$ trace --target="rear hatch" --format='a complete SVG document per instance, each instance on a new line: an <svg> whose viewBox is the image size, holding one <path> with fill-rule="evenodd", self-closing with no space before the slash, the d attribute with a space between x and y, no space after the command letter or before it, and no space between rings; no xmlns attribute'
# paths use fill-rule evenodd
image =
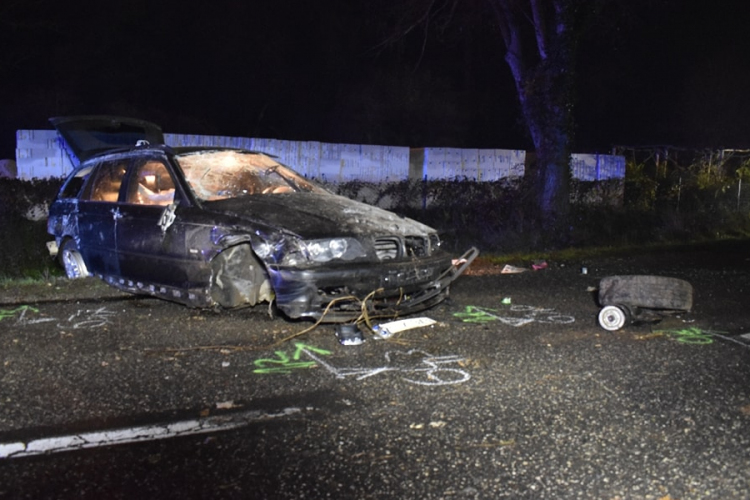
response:
<svg viewBox="0 0 750 500"><path fill-rule="evenodd" d="M94 156L111 150L134 147L138 141L144 140L153 145L164 143L164 138L161 128L156 124L143 120L123 117L96 115L61 117L50 118L50 121L63 139L66 150L75 166Z"/></svg>

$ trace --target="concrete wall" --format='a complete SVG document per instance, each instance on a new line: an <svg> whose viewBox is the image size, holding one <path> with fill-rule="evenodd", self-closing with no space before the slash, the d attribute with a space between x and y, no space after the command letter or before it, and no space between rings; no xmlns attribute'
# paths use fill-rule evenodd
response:
<svg viewBox="0 0 750 500"><path fill-rule="evenodd" d="M321 143L313 141L289 141L272 139L176 134L165 134L166 143L173 146L219 146L236 147L265 152L279 157L280 161L290 166L305 176L332 183L338 183L355 180L377 183L399 181L409 179L470 179L480 181L491 181L507 178L516 178L524 176L526 153L521 150L440 148L415 148L388 146ZM73 167L67 155L61 147L57 132L48 130L18 130L17 135L16 159L18 178L27 179L66 176ZM599 180L625 177L625 158L620 156L577 154L572 157L571 165L573 177L582 180Z"/></svg>

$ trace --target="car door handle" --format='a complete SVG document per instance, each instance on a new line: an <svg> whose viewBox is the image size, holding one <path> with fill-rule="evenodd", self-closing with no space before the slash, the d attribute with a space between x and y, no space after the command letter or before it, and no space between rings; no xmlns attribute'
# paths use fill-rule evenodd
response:
<svg viewBox="0 0 750 500"><path fill-rule="evenodd" d="M178 203L174 202L165 207L157 224L160 228L163 234L167 232L166 231L174 222L176 217L175 213Z"/></svg>

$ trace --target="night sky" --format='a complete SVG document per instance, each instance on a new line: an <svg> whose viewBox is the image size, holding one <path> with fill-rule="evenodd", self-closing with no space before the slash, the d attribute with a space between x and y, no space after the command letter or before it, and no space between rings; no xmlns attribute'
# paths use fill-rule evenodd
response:
<svg viewBox="0 0 750 500"><path fill-rule="evenodd" d="M277 0L200 2L3 0L0 6L0 158L14 158L16 129L48 129L48 117L79 114L114 114L144 118L161 124L166 132L412 146L530 149L530 144L520 121L511 75L504 62L502 42L485 0L461 0L450 23L433 22L426 31L420 26L401 38L395 36L416 14L406 11L407 0L323 0L319 1ZM583 40L578 65L575 152L609 152L612 146L669 145L690 148L750 148L750 1L689 2L682 0L610 0Z"/></svg>

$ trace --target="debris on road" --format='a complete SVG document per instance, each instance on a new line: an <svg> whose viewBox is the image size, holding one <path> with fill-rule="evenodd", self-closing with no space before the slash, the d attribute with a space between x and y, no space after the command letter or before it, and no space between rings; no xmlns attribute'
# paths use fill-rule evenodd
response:
<svg viewBox="0 0 750 500"><path fill-rule="evenodd" d="M515 274L522 273L528 271L528 269L511 265L510 264L506 264L501 270L501 274Z"/></svg>
<svg viewBox="0 0 750 500"><path fill-rule="evenodd" d="M359 345L364 342L364 338L356 323L350 324L340 324L335 327L336 336L340 344L345 345Z"/></svg>
<svg viewBox="0 0 750 500"><path fill-rule="evenodd" d="M424 317L420 317L416 318L413 318L395 321L374 326L372 329L377 338L387 339L400 332L415 328L430 326L436 323L436 321L430 318Z"/></svg>

